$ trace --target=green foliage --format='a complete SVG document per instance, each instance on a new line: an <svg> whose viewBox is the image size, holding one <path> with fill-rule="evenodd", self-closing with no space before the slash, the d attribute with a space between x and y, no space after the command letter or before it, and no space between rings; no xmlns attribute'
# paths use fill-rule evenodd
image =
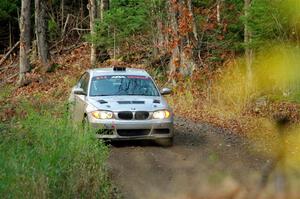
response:
<svg viewBox="0 0 300 199"><path fill-rule="evenodd" d="M252 41L251 46L259 49L263 47L267 47L276 43L280 42L284 42L288 40L288 36L290 29L288 25L288 19L286 15L281 11L280 7L281 1L277 0L273 1L274 0L253 0L249 12L249 19L247 19L250 28L252 33Z"/></svg>
<svg viewBox="0 0 300 199"><path fill-rule="evenodd" d="M56 19L50 18L48 21L48 32L50 40L55 40L53 39L57 38L58 32L58 26L55 20Z"/></svg>
<svg viewBox="0 0 300 199"><path fill-rule="evenodd" d="M199 34L204 29L200 50L207 50L206 54L210 55L208 61L215 65L219 66L227 57L224 56L224 54L230 51L237 53L239 53L243 51L242 45L244 41L244 26L243 22L240 17L243 15L243 9L244 5L242 0L236 0L220 1L220 23L217 23L215 10L216 8L216 0L207 0L205 1L193 1L194 6L198 9L204 10L209 13L209 16L205 15L196 14L195 17L196 24L198 25Z"/></svg>
<svg viewBox="0 0 300 199"><path fill-rule="evenodd" d="M224 21L228 23L227 30L223 42L224 44L222 45L224 49L228 49L232 50L236 52L241 52L242 50L242 44L244 40L244 36L243 32L244 28L244 25L240 17L241 16L243 15L243 9L244 7L243 0L227 0L229 1L225 1L223 10L224 14L223 15Z"/></svg>
<svg viewBox="0 0 300 199"><path fill-rule="evenodd" d="M62 112L51 112L44 103L36 103L35 107L27 104L22 104L22 114L26 111L27 115L22 117L15 118L12 124L0 124L0 195L6 198L108 198L110 193L110 187L104 166L108 153L108 149L103 143L96 139L92 133L85 133L81 130L72 128L68 120L68 116ZM65 108L59 107L60 111Z"/></svg>
<svg viewBox="0 0 300 199"><path fill-rule="evenodd" d="M11 86L8 85L0 87L0 101L3 100L4 100L10 95L13 88Z"/></svg>
<svg viewBox="0 0 300 199"><path fill-rule="evenodd" d="M90 38L92 42L96 43L99 46L112 47L114 43L114 38L117 45L127 40L129 36L142 34L148 27L148 23L147 17L149 16L148 12L149 10L145 1L141 0L112 0L110 10L105 12L103 21L98 20L96 24L96 35L94 38Z"/></svg>
<svg viewBox="0 0 300 199"><path fill-rule="evenodd" d="M295 102L299 104L300 102L300 91L299 87L296 91L292 92L291 96L290 97L292 102Z"/></svg>
<svg viewBox="0 0 300 199"><path fill-rule="evenodd" d="M17 2L19 1L15 0L0 0L0 20L7 20L11 18L13 13L15 14L13 15L16 15L17 9Z"/></svg>

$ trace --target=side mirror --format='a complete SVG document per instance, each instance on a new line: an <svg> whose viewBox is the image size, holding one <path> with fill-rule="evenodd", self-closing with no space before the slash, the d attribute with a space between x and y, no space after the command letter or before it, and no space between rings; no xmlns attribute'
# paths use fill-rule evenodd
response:
<svg viewBox="0 0 300 199"><path fill-rule="evenodd" d="M172 93L172 90L168 88L164 88L160 91L161 95L167 95Z"/></svg>
<svg viewBox="0 0 300 199"><path fill-rule="evenodd" d="M86 97L87 93L81 88L74 88L73 93L77 95L85 95Z"/></svg>

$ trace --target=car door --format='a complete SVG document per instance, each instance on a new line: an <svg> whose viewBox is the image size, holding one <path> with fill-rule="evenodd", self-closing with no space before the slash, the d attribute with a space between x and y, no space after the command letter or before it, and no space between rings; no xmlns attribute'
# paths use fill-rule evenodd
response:
<svg viewBox="0 0 300 199"><path fill-rule="evenodd" d="M86 97L87 96L83 95L74 94L74 113L73 117L75 122L82 122L84 118L85 111L86 105ZM88 72L87 72L83 74L79 81L77 85L77 88L82 88L84 92L88 94L88 89L90 76Z"/></svg>

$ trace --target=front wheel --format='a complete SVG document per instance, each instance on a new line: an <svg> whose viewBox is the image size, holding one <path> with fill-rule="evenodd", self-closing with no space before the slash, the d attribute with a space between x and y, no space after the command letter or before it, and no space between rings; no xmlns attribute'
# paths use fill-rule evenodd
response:
<svg viewBox="0 0 300 199"><path fill-rule="evenodd" d="M171 147L173 144L173 138L159 138L161 139L157 139L156 142L158 144L161 146L166 147Z"/></svg>

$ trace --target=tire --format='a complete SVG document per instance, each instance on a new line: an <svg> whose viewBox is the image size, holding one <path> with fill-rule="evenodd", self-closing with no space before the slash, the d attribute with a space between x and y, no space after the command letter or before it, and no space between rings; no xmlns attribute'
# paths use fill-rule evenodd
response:
<svg viewBox="0 0 300 199"><path fill-rule="evenodd" d="M161 139L157 139L156 142L158 144L161 146L165 147L169 147L173 146L173 138L159 138Z"/></svg>

